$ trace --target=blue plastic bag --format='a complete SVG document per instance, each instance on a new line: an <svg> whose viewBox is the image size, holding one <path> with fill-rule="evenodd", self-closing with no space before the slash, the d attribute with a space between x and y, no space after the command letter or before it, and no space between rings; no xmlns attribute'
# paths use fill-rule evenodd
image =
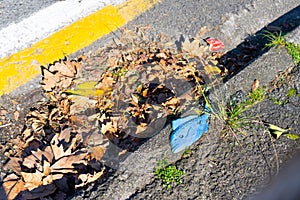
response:
<svg viewBox="0 0 300 200"><path fill-rule="evenodd" d="M172 130L173 130L170 137L170 140L172 152L177 153L185 149L190 146L197 141L201 137L203 133L207 132L209 127L208 123L209 113L205 113L201 115L190 115L184 118L177 119L173 121L172 122ZM207 106L206 109L207 111Z"/></svg>

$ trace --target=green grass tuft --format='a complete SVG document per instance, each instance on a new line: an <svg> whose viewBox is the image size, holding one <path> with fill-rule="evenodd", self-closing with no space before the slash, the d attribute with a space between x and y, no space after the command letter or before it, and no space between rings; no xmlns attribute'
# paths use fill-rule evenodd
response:
<svg viewBox="0 0 300 200"><path fill-rule="evenodd" d="M289 42L287 42L282 34L282 32L273 33L268 31L265 31L265 34L262 35L266 38L267 38L268 42L265 46L270 48L276 46L283 46L287 49L288 53L292 56L295 63L295 64L299 64L300 62L300 45Z"/></svg>
<svg viewBox="0 0 300 200"><path fill-rule="evenodd" d="M289 89L287 93L287 97L290 98L295 95L296 95L297 91L297 89L296 88L293 88Z"/></svg>
<svg viewBox="0 0 300 200"><path fill-rule="evenodd" d="M300 45L298 44L299 45L292 43L286 42L285 46L288 52L293 58L295 64L299 64L300 62Z"/></svg>
<svg viewBox="0 0 300 200"><path fill-rule="evenodd" d="M229 102L229 103L224 100L220 101L218 108L217 117L223 121L225 125L224 130L225 131L229 130L233 132L238 132L243 133L243 129L248 126L252 124L253 124L254 116L243 116L242 114L249 109L266 98L266 93L264 88L258 88L254 91L249 93L247 98L243 101L239 103L233 102Z"/></svg>
<svg viewBox="0 0 300 200"><path fill-rule="evenodd" d="M266 33L262 35L269 41L267 42L265 46L270 48L276 46L284 46L286 42L284 36L283 38L282 32L278 32L274 33L267 31L264 32Z"/></svg>
<svg viewBox="0 0 300 200"><path fill-rule="evenodd" d="M191 151L188 147L183 153L181 157L184 158L188 158L190 156L191 152Z"/></svg>
<svg viewBox="0 0 300 200"><path fill-rule="evenodd" d="M161 180L163 185L166 189L170 189L172 184L174 183L178 184L182 184L182 176L184 175L184 171L177 169L175 165L167 165L167 161L164 159L159 161L155 170L154 173L157 177L157 178Z"/></svg>

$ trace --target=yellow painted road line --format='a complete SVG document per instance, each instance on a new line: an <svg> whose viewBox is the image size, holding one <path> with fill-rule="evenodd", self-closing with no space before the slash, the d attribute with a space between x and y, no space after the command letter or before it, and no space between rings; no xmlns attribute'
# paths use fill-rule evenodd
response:
<svg viewBox="0 0 300 200"><path fill-rule="evenodd" d="M75 52L89 45L103 36L119 28L125 24L150 8L158 2L158 0L129 0L116 6L108 6L88 16L77 21L53 34L47 38L40 41L28 48L22 50L18 52L0 60L0 96L9 93L30 80L40 74L40 65L46 65L65 56Z"/></svg>

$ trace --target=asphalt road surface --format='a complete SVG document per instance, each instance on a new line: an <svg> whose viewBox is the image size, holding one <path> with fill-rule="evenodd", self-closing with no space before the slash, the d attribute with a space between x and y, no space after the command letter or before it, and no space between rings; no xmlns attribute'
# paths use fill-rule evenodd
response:
<svg viewBox="0 0 300 200"><path fill-rule="evenodd" d="M28 17L29 16L33 13L39 11L39 10L48 6L58 1L56 0L5 0L1 0L0 3L0 29L6 27L10 24L13 23L17 23L23 19Z"/></svg>
<svg viewBox="0 0 300 200"><path fill-rule="evenodd" d="M256 186L267 184L270 177L275 175L275 165L271 142L267 136L251 134L241 138L245 145L243 149L231 143L226 144L215 134L219 127L215 126L207 136L193 147L190 157L175 163L178 167L185 170L184 184L165 191L159 181L153 177L153 170L160 158L166 154L172 163L180 159L180 155L173 155L167 144L170 130L166 129L150 140L138 150L128 157L126 161L120 164L120 169L107 179L106 183L93 185L83 191L78 192L73 199L156 199L241 199L246 198L258 192ZM243 0L219 1L204 0L200 1L194 0L185 0L179 1L165 0L127 25L131 28L142 25L152 27L150 33L154 37L161 32L173 37L175 41L181 34L193 37L204 26L213 27L212 36L222 39L229 50L233 49L243 41L248 35L252 35L268 24L299 5L297 1L269 0L262 2L258 0L247 1ZM256 78L267 84L273 79L282 68L292 65L292 61L285 51L278 52L274 49L254 61L252 65L247 67L241 74L227 83L232 85L233 91L249 87L249 82ZM299 120L296 116L298 112L299 98L295 97L289 104L281 107L276 106L270 101L265 102L254 110L254 114L264 113L263 118L280 125L287 126L299 131L299 123L293 119ZM24 15L11 15L8 10L15 4L20 5L15 1L11 1L12 3L5 7L5 15L9 22L1 22L3 27L14 21L19 21L22 17L30 15L31 11L36 11L44 5L49 5L55 1L36 1L36 5L32 7L32 2L24 2L24 6L28 8ZM293 151L298 151L299 142L281 140L276 143L280 162L284 163L292 155ZM115 35L109 35L83 50L92 52ZM290 83L285 83L282 88L274 93L279 98L284 98L284 94L290 89ZM291 80L299 80L299 69L290 74ZM20 13L22 7L16 6ZM300 17L296 13L293 17ZM0 1L1 8L4 2Z"/></svg>

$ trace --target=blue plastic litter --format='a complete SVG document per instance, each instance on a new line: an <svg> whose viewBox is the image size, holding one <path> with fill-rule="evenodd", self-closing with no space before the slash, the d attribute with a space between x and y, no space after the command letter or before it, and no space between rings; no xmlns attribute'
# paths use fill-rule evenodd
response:
<svg viewBox="0 0 300 200"><path fill-rule="evenodd" d="M207 132L209 128L208 122L209 114L205 113L201 115L189 115L189 116L172 121L172 130L173 130L170 137L170 140L172 152L177 153L185 149L190 146L198 140L199 140L203 133ZM205 110L205 111L209 111L209 110L206 105Z"/></svg>

